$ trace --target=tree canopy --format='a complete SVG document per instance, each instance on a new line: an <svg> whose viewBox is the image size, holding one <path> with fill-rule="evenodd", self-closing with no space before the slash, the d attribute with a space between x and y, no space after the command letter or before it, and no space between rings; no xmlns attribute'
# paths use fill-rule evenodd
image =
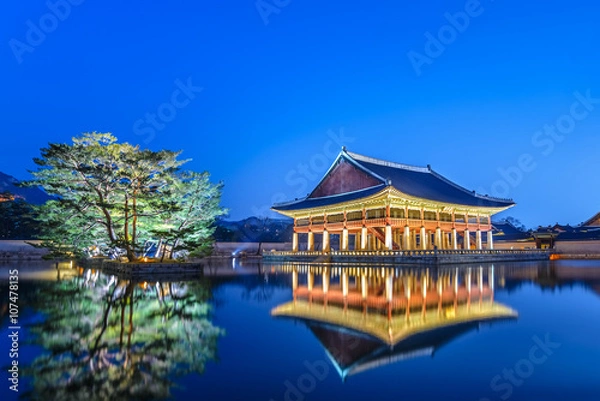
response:
<svg viewBox="0 0 600 401"><path fill-rule="evenodd" d="M38 233L37 225L35 223L33 206L21 199L9 200L13 198L8 194L0 194L0 198L9 199L5 201L0 201L0 239L6 240L13 239L27 240L36 238Z"/></svg>
<svg viewBox="0 0 600 401"><path fill-rule="evenodd" d="M149 243L159 244L156 254L168 251L171 258L176 251L185 250L192 254L199 254L205 251L210 243L215 218L227 212L219 206L223 183L211 184L208 172L200 173L182 170L181 166L189 161L179 159L181 152L167 150L153 151L126 143L118 143L116 137L108 133L87 133L72 139L72 144L61 144L51 143L41 150L41 157L33 160L40 168L32 173L35 179L25 182L26 186L40 186L54 198L39 208L38 212L43 246L50 248L52 256L65 255L79 255L91 249L114 255L124 254L131 261L138 260L144 253Z"/></svg>

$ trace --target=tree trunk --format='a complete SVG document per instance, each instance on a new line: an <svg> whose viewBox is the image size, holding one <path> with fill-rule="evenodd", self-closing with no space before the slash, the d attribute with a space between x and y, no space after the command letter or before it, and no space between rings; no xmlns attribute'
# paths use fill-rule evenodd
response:
<svg viewBox="0 0 600 401"><path fill-rule="evenodd" d="M160 256L162 245L163 247L163 239L161 238L158 243L157 246L157 248L154 257L157 258Z"/></svg>

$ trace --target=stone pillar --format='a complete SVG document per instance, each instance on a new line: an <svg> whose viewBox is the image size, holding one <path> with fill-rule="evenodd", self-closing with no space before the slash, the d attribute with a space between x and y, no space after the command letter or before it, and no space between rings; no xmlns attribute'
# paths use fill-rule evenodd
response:
<svg viewBox="0 0 600 401"><path fill-rule="evenodd" d="M331 249L330 244L329 232L326 230L324 230L323 233L323 241L322 248L323 252L330 252Z"/></svg>
<svg viewBox="0 0 600 401"><path fill-rule="evenodd" d="M458 248L458 241L457 232L456 228L453 228L452 231L452 248L453 250L457 250Z"/></svg>
<svg viewBox="0 0 600 401"><path fill-rule="evenodd" d="M470 250L470 232L467 228L464 232L464 240L463 249L468 250Z"/></svg>
<svg viewBox="0 0 600 401"><path fill-rule="evenodd" d="M343 251L348 251L349 240L348 239L348 230L347 228L343 228L342 232L341 239L340 238L341 245L340 249Z"/></svg>
<svg viewBox="0 0 600 401"><path fill-rule="evenodd" d="M307 246L307 250L310 251L314 251L314 233L311 231L308 232Z"/></svg>
<svg viewBox="0 0 600 401"><path fill-rule="evenodd" d="M492 250L494 249L493 236L492 230L491 230L487 232L487 248L488 250Z"/></svg>
<svg viewBox="0 0 600 401"><path fill-rule="evenodd" d="M294 252L298 252L299 247L298 244L298 233L296 232L293 233L292 244L292 251Z"/></svg>
<svg viewBox="0 0 600 401"><path fill-rule="evenodd" d="M436 228L435 237L435 244L438 250L443 249L442 236L441 228L439 227Z"/></svg>
<svg viewBox="0 0 600 401"><path fill-rule="evenodd" d="M477 250L481 250L482 248L482 233L480 229L479 228L476 232L476 246Z"/></svg>
<svg viewBox="0 0 600 401"><path fill-rule="evenodd" d="M408 250L412 249L411 242L410 228L407 224L404 228L403 245L403 250Z"/></svg>
<svg viewBox="0 0 600 401"><path fill-rule="evenodd" d="M392 229L391 225L387 224L385 227L385 248L388 250L392 250L393 248L393 244Z"/></svg>
<svg viewBox="0 0 600 401"><path fill-rule="evenodd" d="M367 244L368 236L367 229L366 227L362 227L361 230L361 237L360 250L364 251L367 250Z"/></svg>
<svg viewBox="0 0 600 401"><path fill-rule="evenodd" d="M416 250L417 248L417 244L416 240L417 236L417 230L414 230L414 232L412 236L412 242L411 249Z"/></svg>
<svg viewBox="0 0 600 401"><path fill-rule="evenodd" d="M427 248L427 235L426 230L424 226L422 226L420 230L421 248L422 250L426 250Z"/></svg>

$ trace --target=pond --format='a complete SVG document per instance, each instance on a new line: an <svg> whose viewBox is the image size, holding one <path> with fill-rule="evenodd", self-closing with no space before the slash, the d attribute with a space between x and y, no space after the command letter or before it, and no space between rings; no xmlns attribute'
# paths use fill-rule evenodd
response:
<svg viewBox="0 0 600 401"><path fill-rule="evenodd" d="M81 268L55 270L51 265L32 263L0 265L0 365L3 370L0 399L65 400L201 399L208 400L423 400L600 400L600 318L600 261L562 261L419 268L395 266L338 266L295 264L264 264L249 260L231 259L209 264L199 275L159 279L132 280ZM18 316L10 316L8 271L19 270ZM18 387L14 387L9 368L18 361Z"/></svg>

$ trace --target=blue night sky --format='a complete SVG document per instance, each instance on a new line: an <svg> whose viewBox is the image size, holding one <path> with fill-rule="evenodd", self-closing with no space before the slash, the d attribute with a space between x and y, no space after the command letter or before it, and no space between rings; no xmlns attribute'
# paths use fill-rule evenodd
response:
<svg viewBox="0 0 600 401"><path fill-rule="evenodd" d="M152 1L76 0L49 1L6 1L0 27L2 144L0 171L26 179L40 148L50 142L65 142L85 131L113 132L120 140L153 148L182 149L191 169L210 171L214 180L226 182L223 200L233 220L267 212L272 202L304 196L315 185L344 143L353 152L415 165L427 165L465 187L496 196L513 198L519 206L507 212L530 227L554 222L577 224L600 211L600 156L600 43L599 5L592 1L521 2L516 0L399 2L276 0L217 2L182 0L167 2Z"/></svg>

